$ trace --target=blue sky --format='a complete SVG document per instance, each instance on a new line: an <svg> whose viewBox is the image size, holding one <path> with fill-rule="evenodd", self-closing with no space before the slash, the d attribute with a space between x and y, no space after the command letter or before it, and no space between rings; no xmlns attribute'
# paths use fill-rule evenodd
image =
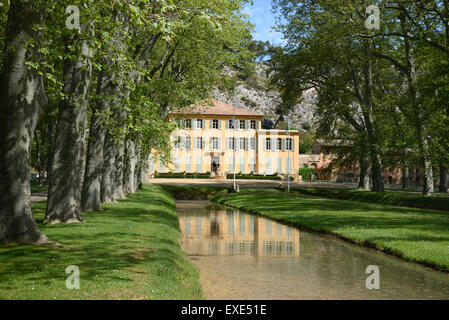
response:
<svg viewBox="0 0 449 320"><path fill-rule="evenodd" d="M253 34L254 39L257 40L268 41L272 44L277 45L281 45L285 42L282 41L282 34L272 30L275 24L275 17L271 10L271 0L253 0L253 5L247 4L245 7L244 13L248 15L251 23L255 25L255 31Z"/></svg>

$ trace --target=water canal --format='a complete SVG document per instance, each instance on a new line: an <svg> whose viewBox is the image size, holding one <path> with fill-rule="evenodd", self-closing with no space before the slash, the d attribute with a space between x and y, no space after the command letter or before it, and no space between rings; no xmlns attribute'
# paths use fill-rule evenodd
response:
<svg viewBox="0 0 449 320"><path fill-rule="evenodd" d="M449 299L449 275L398 259L376 251L350 244L334 238L299 230L262 217L235 210L208 201L178 201L177 206L182 234L182 247L199 270L205 299L339 299ZM368 276L365 272L369 265L378 265L380 273L380 289L368 290L365 283Z"/></svg>

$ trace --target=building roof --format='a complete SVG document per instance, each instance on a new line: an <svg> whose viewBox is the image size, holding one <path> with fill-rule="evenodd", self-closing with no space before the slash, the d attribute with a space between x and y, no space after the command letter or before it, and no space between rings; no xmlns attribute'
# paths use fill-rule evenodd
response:
<svg viewBox="0 0 449 320"><path fill-rule="evenodd" d="M206 115L239 116L247 116L262 117L265 115L261 112L251 111L247 110L233 106L224 102L213 99L208 99L196 104L195 104L190 107L178 112L173 112L170 114L181 115Z"/></svg>
<svg viewBox="0 0 449 320"><path fill-rule="evenodd" d="M348 140L341 140L337 139L331 140L318 139L314 142L321 146L326 147L351 147L355 144L352 141Z"/></svg>

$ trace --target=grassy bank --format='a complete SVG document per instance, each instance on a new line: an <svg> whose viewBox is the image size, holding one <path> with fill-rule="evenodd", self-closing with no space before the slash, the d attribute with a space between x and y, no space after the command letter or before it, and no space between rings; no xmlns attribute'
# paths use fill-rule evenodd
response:
<svg viewBox="0 0 449 320"><path fill-rule="evenodd" d="M309 188L294 188L293 191L304 194L337 199L380 204L426 209L443 210L449 211L449 197L428 197L421 195L397 192L371 192L355 190L339 189L317 188L313 189Z"/></svg>
<svg viewBox="0 0 449 320"><path fill-rule="evenodd" d="M211 200L227 205L270 217L296 226L330 234L355 243L372 247L397 256L409 261L418 262L440 270L449 271L449 212L389 206L316 197L297 193L287 194L274 190L253 190L235 194L218 195Z"/></svg>
<svg viewBox="0 0 449 320"><path fill-rule="evenodd" d="M209 200L217 195L222 194L226 194L228 187L202 186L182 186L164 185L160 186L170 193L175 199L180 200Z"/></svg>
<svg viewBox="0 0 449 320"><path fill-rule="evenodd" d="M180 246L180 232L173 198L160 187L152 185L115 204L104 205L104 212L84 214L86 222L81 224L59 225L50 226L40 225L41 229L48 237L61 243L61 247L43 247L12 245L0 249L0 299L200 299L201 293L197 271L188 261ZM80 290L67 290L66 279L69 275L65 273L66 268L72 265L78 266L80 270ZM38 203L34 205L37 221L42 221L45 209L45 203Z"/></svg>

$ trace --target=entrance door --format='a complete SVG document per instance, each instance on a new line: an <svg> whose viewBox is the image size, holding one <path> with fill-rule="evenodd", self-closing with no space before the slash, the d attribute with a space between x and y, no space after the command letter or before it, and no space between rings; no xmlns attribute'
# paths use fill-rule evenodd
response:
<svg viewBox="0 0 449 320"><path fill-rule="evenodd" d="M220 165L219 161L219 157L215 156L212 156L211 159L211 172L217 173Z"/></svg>

